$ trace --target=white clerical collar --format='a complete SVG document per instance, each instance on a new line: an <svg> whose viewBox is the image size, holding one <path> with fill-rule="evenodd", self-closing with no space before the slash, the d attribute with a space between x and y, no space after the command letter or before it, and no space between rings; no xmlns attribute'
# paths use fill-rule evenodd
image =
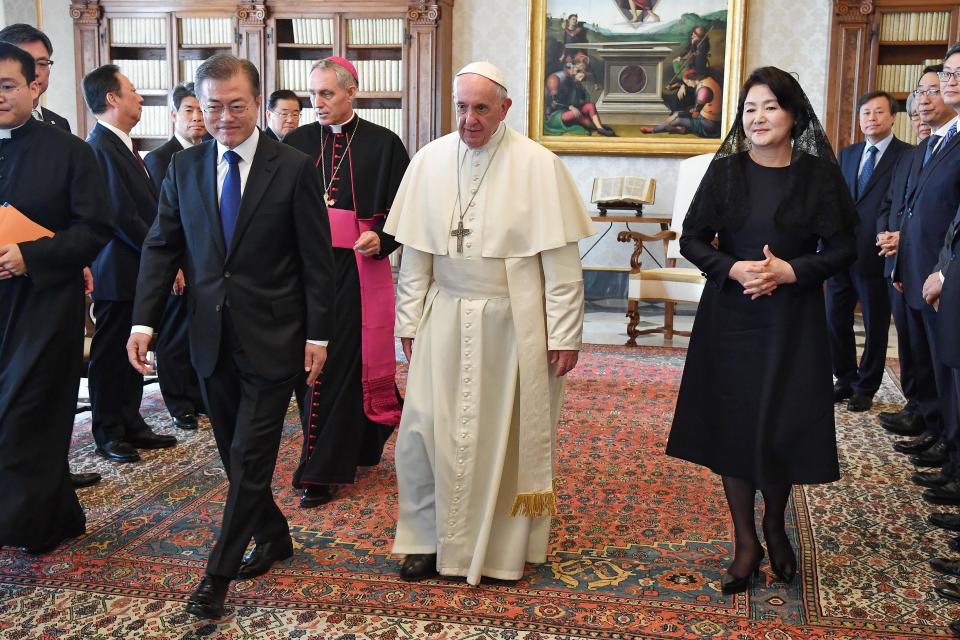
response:
<svg viewBox="0 0 960 640"><path fill-rule="evenodd" d="M20 125L7 129L0 128L0 140L5 139L12 139L12 131L13 131L22 127L30 121L26 120L25 122Z"/></svg>
<svg viewBox="0 0 960 640"><path fill-rule="evenodd" d="M244 161L248 163L252 163L258 144L260 132L258 128L254 127L253 131L249 137L243 142L232 149ZM219 163L223 162L223 157L226 151L231 150L218 141L217 144L218 153L217 158Z"/></svg>
<svg viewBox="0 0 960 640"><path fill-rule="evenodd" d="M132 139L129 134L106 122L98 119L97 122L105 128L117 135L129 150L133 153L135 153Z"/></svg>
<svg viewBox="0 0 960 640"><path fill-rule="evenodd" d="M356 112L353 112L350 118L346 121L340 124L334 124L328 125L330 128L332 133L337 134L341 133L344 126L350 124L356 116Z"/></svg>
<svg viewBox="0 0 960 640"><path fill-rule="evenodd" d="M183 148L186 149L191 147L195 145L187 139L176 132L173 133L175 137Z"/></svg>

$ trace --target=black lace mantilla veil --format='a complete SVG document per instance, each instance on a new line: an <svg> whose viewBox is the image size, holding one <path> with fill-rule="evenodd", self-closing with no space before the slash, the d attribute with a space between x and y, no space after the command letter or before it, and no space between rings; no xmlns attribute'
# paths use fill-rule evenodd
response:
<svg viewBox="0 0 960 640"><path fill-rule="evenodd" d="M785 187L786 193L775 215L775 222L780 228L801 233L812 233L827 239L837 232L854 228L860 220L829 141L807 97L796 83L803 103L796 114L793 137L793 151ZM741 104L732 127L710 164L687 213L683 225L684 234L709 229L718 232L723 229L737 230L745 223L749 215L749 189L744 168L751 143L742 127L743 108Z"/></svg>

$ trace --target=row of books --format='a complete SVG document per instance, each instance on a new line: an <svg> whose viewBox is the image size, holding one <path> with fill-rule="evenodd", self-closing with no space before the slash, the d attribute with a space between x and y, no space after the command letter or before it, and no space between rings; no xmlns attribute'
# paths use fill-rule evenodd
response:
<svg viewBox="0 0 960 640"><path fill-rule="evenodd" d="M924 61L920 64L908 65L877 65L877 87L882 90L894 93L901 92L910 92L915 88L924 68L930 65L939 64L942 60L930 59Z"/></svg>
<svg viewBox="0 0 960 640"><path fill-rule="evenodd" d="M184 59L180 61L180 77L182 82L193 82L195 77L197 68L204 62L204 60L196 59Z"/></svg>
<svg viewBox="0 0 960 640"><path fill-rule="evenodd" d="M369 121L389 129L402 138L403 124L403 110L396 108L380 108L378 109L354 109L357 115Z"/></svg>
<svg viewBox="0 0 960 640"><path fill-rule="evenodd" d="M939 12L909 12L887 13L882 15L880 27L880 39L887 42L908 41L948 40L950 27L950 12L941 11Z"/></svg>
<svg viewBox="0 0 960 640"><path fill-rule="evenodd" d="M901 112L896 114L893 130L894 135L899 139L912 144L917 144L917 138L908 114Z"/></svg>
<svg viewBox="0 0 960 640"><path fill-rule="evenodd" d="M404 36L404 21L400 19L350 19L348 23L348 43L367 45L375 44L396 45L403 44Z"/></svg>
<svg viewBox="0 0 960 640"><path fill-rule="evenodd" d="M167 21L163 18L113 18L109 20L110 30L110 42L114 45L125 45L134 44L156 46L167 45Z"/></svg>
<svg viewBox="0 0 960 640"><path fill-rule="evenodd" d="M308 91L309 74L312 67L317 61L315 60L288 60L282 59L278 61L279 65L279 80L278 84L279 88L295 91Z"/></svg>
<svg viewBox="0 0 960 640"><path fill-rule="evenodd" d="M131 137L160 136L167 136L171 135L171 127L170 112L168 106L154 106L146 105L142 107L141 119L131 132Z"/></svg>
<svg viewBox="0 0 960 640"><path fill-rule="evenodd" d="M218 45L229 46L235 37L231 18L180 18L180 41L182 45Z"/></svg>
<svg viewBox="0 0 960 640"><path fill-rule="evenodd" d="M116 59L111 62L120 67L121 72L129 79L137 90L164 90L169 89L169 82L166 61L161 59L138 60L130 59Z"/></svg>
<svg viewBox="0 0 960 640"><path fill-rule="evenodd" d="M360 60L353 62L357 70L359 81L359 90L366 92L394 92L402 90L402 64L400 60Z"/></svg>
<svg viewBox="0 0 960 640"><path fill-rule="evenodd" d="M291 20L293 31L293 39L295 44L318 45L333 45L334 41L334 21L329 18L296 18Z"/></svg>

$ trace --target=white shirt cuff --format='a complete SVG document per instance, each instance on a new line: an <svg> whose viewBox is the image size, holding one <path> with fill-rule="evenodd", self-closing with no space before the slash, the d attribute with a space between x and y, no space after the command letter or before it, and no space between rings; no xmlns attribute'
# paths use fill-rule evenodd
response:
<svg viewBox="0 0 960 640"><path fill-rule="evenodd" d="M944 283L945 279L945 277L942 271L939 271L938 273L940 280L941 283Z"/></svg>
<svg viewBox="0 0 960 640"><path fill-rule="evenodd" d="M131 334L135 333L139 333L148 335L152 337L154 335L154 331L152 327L141 325L134 325L131 330Z"/></svg>
<svg viewBox="0 0 960 640"><path fill-rule="evenodd" d="M309 344L325 347L327 347L329 343L329 341L325 340L307 340L305 341Z"/></svg>

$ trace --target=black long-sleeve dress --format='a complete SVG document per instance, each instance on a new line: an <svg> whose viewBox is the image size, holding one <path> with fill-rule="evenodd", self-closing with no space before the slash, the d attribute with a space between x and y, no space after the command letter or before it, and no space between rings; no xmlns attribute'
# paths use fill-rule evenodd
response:
<svg viewBox="0 0 960 640"><path fill-rule="evenodd" d="M680 242L682 254L704 272L708 278L695 319L666 454L709 467L716 473L750 480L757 486L784 483L822 483L839 479L832 394L832 375L822 282L855 259L855 238L851 226L824 237L817 232L816 218L833 214L821 209L832 200L840 208L854 205L835 190L839 168L826 166L826 161L806 158L822 170L809 175L826 175L827 179L788 189L792 167L772 168L756 165L745 152L716 162L741 162L745 189L743 200L716 203L715 221L724 219L723 206L746 208L743 223L685 226ZM762 260L764 244L793 267L798 282L780 286L770 295L752 301L738 282L727 276L737 260ZM805 225L798 219L796 197L803 201L798 210L808 209L809 221ZM831 192L827 199L809 195L820 188ZM711 198L714 191L702 188L697 198ZM835 212L838 218L851 219L850 211ZM717 250L710 243L716 235L719 241ZM792 215L780 215L784 209L794 209ZM708 172L705 182L720 174ZM744 217L739 210L730 217Z"/></svg>

